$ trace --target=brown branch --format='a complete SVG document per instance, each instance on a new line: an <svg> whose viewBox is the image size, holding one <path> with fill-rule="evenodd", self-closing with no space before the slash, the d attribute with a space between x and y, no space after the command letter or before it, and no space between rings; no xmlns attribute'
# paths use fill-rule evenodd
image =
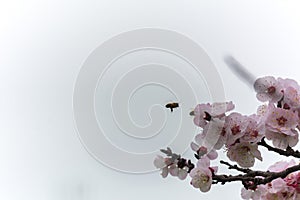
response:
<svg viewBox="0 0 300 200"><path fill-rule="evenodd" d="M257 186L262 184L266 184L278 178L284 178L289 174L293 172L298 171L300 170L300 164L295 166L290 167L280 172L275 172L265 171L267 172L259 171L255 171L248 169L243 169L231 164L230 164L223 161L221 163L226 165L229 166L229 169L235 169L239 171L245 171L243 172L249 171L246 173L233 176L234 175L217 175L213 174L213 184L221 183L223 185L228 182L241 181L245 188L248 189L256 189Z"/></svg>
<svg viewBox="0 0 300 200"><path fill-rule="evenodd" d="M229 163L225 161L221 160L220 163L228 166L228 169L234 169L241 172L246 173L248 173L252 171L253 170L251 170L247 168L241 168L236 165L232 165Z"/></svg>
<svg viewBox="0 0 300 200"><path fill-rule="evenodd" d="M257 144L266 148L270 151L272 151L284 156L288 156L286 157L292 156L296 158L300 158L300 153L297 149L296 151L292 149L292 148L288 146L289 147L285 150L280 149L276 148L275 148L269 145L265 142L265 138L261 138L263 139L259 142Z"/></svg>
<svg viewBox="0 0 300 200"><path fill-rule="evenodd" d="M254 171L248 168L241 168L236 165L232 165L229 163L222 160L221 159L220 163L228 166L228 169L234 169L236 170L244 173L251 177L255 177L259 176L264 177L270 176L270 173L272 172L266 171Z"/></svg>

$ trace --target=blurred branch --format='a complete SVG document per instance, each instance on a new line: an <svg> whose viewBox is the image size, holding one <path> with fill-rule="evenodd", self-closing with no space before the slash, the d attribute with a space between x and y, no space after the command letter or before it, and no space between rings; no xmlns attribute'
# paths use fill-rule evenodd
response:
<svg viewBox="0 0 300 200"><path fill-rule="evenodd" d="M235 74L243 81L252 89L253 89L253 86L256 79L256 77L245 68L247 67L245 67L232 56L229 55L224 57L224 61L234 73Z"/></svg>

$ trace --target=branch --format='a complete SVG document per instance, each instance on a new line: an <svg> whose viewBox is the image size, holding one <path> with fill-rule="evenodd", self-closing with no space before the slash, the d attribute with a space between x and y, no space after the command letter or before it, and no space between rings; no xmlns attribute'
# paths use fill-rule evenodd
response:
<svg viewBox="0 0 300 200"><path fill-rule="evenodd" d="M280 149L276 148L275 148L269 145L265 142L265 138L261 138L263 139L259 142L257 144L266 148L270 151L272 151L284 156L288 156L286 157L292 156L296 158L300 158L300 153L297 149L296 151L292 149L292 148L288 146L289 147L285 150Z"/></svg>
<svg viewBox="0 0 300 200"><path fill-rule="evenodd" d="M220 163L228 166L228 169L234 169L241 172L246 173L248 173L252 171L252 170L245 168L241 168L236 165L232 165L229 163L222 160L221 159Z"/></svg>
<svg viewBox="0 0 300 200"><path fill-rule="evenodd" d="M280 172L275 172L265 171L267 172L259 171L252 171L254 170L240 168L236 166L223 161L220 162L225 165L229 166L229 169L236 169L236 170L244 172L246 174L241 174L233 176L234 175L217 175L213 174L213 184L221 183L223 185L228 182L241 181L245 188L248 189L256 189L257 186L262 184L266 184L278 178L284 178L291 173L300 170L300 164L295 166L290 167Z"/></svg>

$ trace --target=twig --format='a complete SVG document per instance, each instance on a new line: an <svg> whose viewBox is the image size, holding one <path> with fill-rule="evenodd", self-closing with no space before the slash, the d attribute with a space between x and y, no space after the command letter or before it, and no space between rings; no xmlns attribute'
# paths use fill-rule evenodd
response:
<svg viewBox="0 0 300 200"><path fill-rule="evenodd" d="M257 144L266 148L270 151L276 152L277 153L281 155L288 156L286 157L292 156L296 158L300 158L300 153L297 149L296 151L292 149L292 148L288 146L289 147L285 150L280 149L276 148L273 147L269 145L265 142L265 138L261 138L263 139L259 142Z"/></svg>
<svg viewBox="0 0 300 200"><path fill-rule="evenodd" d="M232 165L229 163L225 161L221 160L220 163L228 166L228 169L234 169L241 172L246 173L248 173L252 171L253 170L251 170L247 168L241 168L236 165Z"/></svg>

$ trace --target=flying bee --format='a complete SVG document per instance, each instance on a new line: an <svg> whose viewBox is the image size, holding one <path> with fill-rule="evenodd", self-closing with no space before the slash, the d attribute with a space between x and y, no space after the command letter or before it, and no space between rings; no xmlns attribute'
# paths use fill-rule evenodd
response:
<svg viewBox="0 0 300 200"><path fill-rule="evenodd" d="M165 105L166 108L170 108L170 109L172 113L174 108L178 108L179 107L179 103L171 102L173 103L169 103Z"/></svg>

